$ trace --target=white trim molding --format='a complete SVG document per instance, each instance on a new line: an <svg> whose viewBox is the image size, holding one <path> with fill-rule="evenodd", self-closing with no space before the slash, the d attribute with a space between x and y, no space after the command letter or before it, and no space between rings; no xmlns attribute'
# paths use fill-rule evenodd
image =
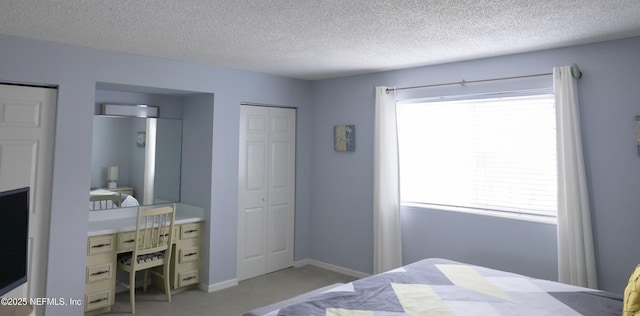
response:
<svg viewBox="0 0 640 316"><path fill-rule="evenodd" d="M201 290L210 293L217 291L222 290L233 287L238 285L238 280L236 279L233 279L225 281L209 285L202 283L199 284L198 287Z"/></svg>

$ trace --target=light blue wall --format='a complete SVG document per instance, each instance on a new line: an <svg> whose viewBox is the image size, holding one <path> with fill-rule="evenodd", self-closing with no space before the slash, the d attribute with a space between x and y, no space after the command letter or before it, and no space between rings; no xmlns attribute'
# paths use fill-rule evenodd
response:
<svg viewBox="0 0 640 316"><path fill-rule="evenodd" d="M58 104L56 119L52 200L49 243L49 258L46 280L46 295L50 297L83 298L86 251L87 223L87 189L90 185L91 137L96 98L96 83L149 87L196 93L195 97L185 97L188 105L184 114L186 143L193 163L184 162L188 193L183 192L182 201L205 207L209 218L206 229L211 246L204 261L202 282L211 285L236 279L237 176L239 104L243 102L261 103L297 107L298 120L297 173L296 227L303 227L296 230L296 258L308 258L310 241L308 233L310 205L310 133L304 129L311 123L311 90L309 82L208 66L84 48L0 35L0 82L58 86ZM47 306L47 315L83 315L82 307Z"/></svg>
<svg viewBox="0 0 640 316"><path fill-rule="evenodd" d="M446 258L453 260L491 267L497 269L515 272L543 279L557 280L557 252L556 225L537 223L508 219L469 214L406 207L401 210L401 223L403 230L403 262L409 263L430 257Z"/></svg>
<svg viewBox="0 0 640 316"><path fill-rule="evenodd" d="M211 182L213 145L211 131L213 120L213 109L214 97L210 95L201 95L185 98L186 106L183 110L183 147L181 196L181 201L189 201L195 205L211 205ZM210 238L212 234L211 212L207 212L207 223L208 229L204 231L203 242L211 247L202 247L203 257L208 259L203 262L202 276L203 280L210 280L215 273L211 270L211 255L216 252L212 249Z"/></svg>
<svg viewBox="0 0 640 316"><path fill-rule="evenodd" d="M637 225L640 221L640 158L636 153L634 117L640 114L640 92L637 76L640 72L640 38L448 64L319 81L313 83L314 100L311 235L311 258L367 273L372 273L373 243L373 158L374 86L383 85L400 87L552 72L552 67L577 63L585 74L579 85L585 153L592 207L592 214L600 287L607 290L621 293L632 270L640 261L640 252L635 248L640 235ZM493 218L483 218L473 215L404 208L402 212L403 261L407 263L426 257L446 257L551 279L557 278L555 226ZM552 87L551 76L541 78L399 92L398 99L443 95L456 95L492 91ZM336 153L332 147L332 126L347 123L356 125L356 151L352 153Z"/></svg>

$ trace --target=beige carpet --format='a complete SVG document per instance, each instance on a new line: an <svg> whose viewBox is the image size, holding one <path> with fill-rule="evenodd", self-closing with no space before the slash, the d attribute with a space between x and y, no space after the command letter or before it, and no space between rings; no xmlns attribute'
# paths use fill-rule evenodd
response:
<svg viewBox="0 0 640 316"><path fill-rule="evenodd" d="M173 295L171 303L166 302L164 294L159 289L151 288L145 294L140 287L136 293L136 315L189 315L240 316L247 311L298 295L311 290L335 283L348 283L357 278L309 265L297 268L291 268L240 282L238 286L211 293L207 293L196 289L183 292ZM113 307L111 312L104 315L126 315L130 313L129 297L128 292L116 294L116 303Z"/></svg>

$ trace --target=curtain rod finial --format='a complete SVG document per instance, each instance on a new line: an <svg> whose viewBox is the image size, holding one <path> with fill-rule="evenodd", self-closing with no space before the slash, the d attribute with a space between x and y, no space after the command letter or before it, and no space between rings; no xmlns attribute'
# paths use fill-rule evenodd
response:
<svg viewBox="0 0 640 316"><path fill-rule="evenodd" d="M571 72L573 77L577 79L580 79L582 76L582 74L577 64L576 65L575 63L571 65Z"/></svg>

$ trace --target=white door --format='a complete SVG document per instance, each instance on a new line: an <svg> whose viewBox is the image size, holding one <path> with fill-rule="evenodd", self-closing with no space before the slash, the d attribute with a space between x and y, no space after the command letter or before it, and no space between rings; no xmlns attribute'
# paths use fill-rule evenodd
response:
<svg viewBox="0 0 640 316"><path fill-rule="evenodd" d="M241 105L239 170L238 217L238 281L289 267L293 265L293 252L295 200L295 109Z"/></svg>
<svg viewBox="0 0 640 316"><path fill-rule="evenodd" d="M27 283L6 294L10 297L44 297L45 275L47 260L47 250L49 230L49 218L51 199L51 185L52 181L54 130L57 94L56 89L7 85L0 84L0 191L30 186L30 202Z"/></svg>

